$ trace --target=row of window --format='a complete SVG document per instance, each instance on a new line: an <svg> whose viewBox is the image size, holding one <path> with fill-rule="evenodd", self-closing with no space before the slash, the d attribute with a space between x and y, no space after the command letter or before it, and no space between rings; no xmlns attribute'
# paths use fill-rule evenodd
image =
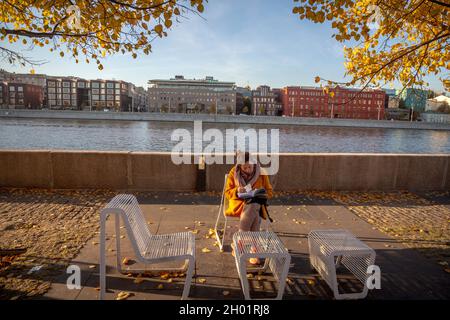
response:
<svg viewBox="0 0 450 320"><path fill-rule="evenodd" d="M335 106L334 105L333 110L339 111L338 110L344 111L347 110L352 110L350 111L356 110L373 111L377 111L378 109L379 108L364 107L359 107L359 108L352 106ZM294 109L307 110L330 110L333 108L330 106L326 106L322 105L318 106L300 105L299 108L295 107L294 108Z"/></svg>
<svg viewBox="0 0 450 320"><path fill-rule="evenodd" d="M275 102L275 98L261 98L253 97L253 101L256 102L266 102L273 103Z"/></svg>
<svg viewBox="0 0 450 320"><path fill-rule="evenodd" d="M300 100L302 100L314 102L328 103L330 101L328 101L323 98L311 98L305 97L307 98L301 97L299 99L291 97L288 98L289 102L296 102ZM371 105L372 104L372 100L360 99L355 99L347 102L347 104L351 105L360 104L367 104ZM377 104L383 104L384 102L385 101L379 100ZM344 100L336 100L337 104L338 103L344 102Z"/></svg>
<svg viewBox="0 0 450 320"><path fill-rule="evenodd" d="M195 99L196 101L211 102L215 102L216 100L222 102L229 102L234 103L234 99L226 98L219 98L221 99L213 98L202 98L194 97L196 98L191 97L187 97L186 99L189 100ZM164 101L185 101L185 97L178 97L177 99L170 97L163 96L159 98L159 100ZM158 97L153 97L153 100L156 100L157 98Z"/></svg>
<svg viewBox="0 0 450 320"><path fill-rule="evenodd" d="M191 92L185 91L179 92L170 92L166 91L162 92L154 92L150 91L150 94L153 95L184 95L203 96L216 96L225 94L221 92ZM231 96L235 94L229 94Z"/></svg>
<svg viewBox="0 0 450 320"><path fill-rule="evenodd" d="M120 102L106 101L94 101L93 103L93 107L115 107L121 107Z"/></svg>
<svg viewBox="0 0 450 320"><path fill-rule="evenodd" d="M321 90L316 90L318 91L289 91L289 95L295 95L314 96L326 96L326 93ZM359 92L358 97L363 98L383 98L383 94L375 93L360 93ZM334 93L337 97L341 96L342 97L351 97L355 96L356 93L350 92L342 92L338 91Z"/></svg>
<svg viewBox="0 0 450 320"><path fill-rule="evenodd" d="M24 99L22 98L14 99L16 98L10 98L9 101L9 103L13 105L20 104L24 104ZM0 103L4 103L3 102L3 99L0 99ZM4 100L6 103L7 101L7 99Z"/></svg>
<svg viewBox="0 0 450 320"><path fill-rule="evenodd" d="M10 92L14 92L16 91L16 87L14 86L9 86L9 90ZM18 92L23 92L23 86L18 86L17 89ZM2 88L0 85L0 90L2 90Z"/></svg>
<svg viewBox="0 0 450 320"><path fill-rule="evenodd" d="M357 118L368 119L369 115L366 113L341 113L343 114L338 114L338 117L347 118ZM308 112L299 112L301 113L296 112L293 116L307 116L326 117L330 117L330 113L312 112L314 113ZM375 119L377 116L377 114L372 114L372 118Z"/></svg>
<svg viewBox="0 0 450 320"><path fill-rule="evenodd" d="M263 106L261 107L266 107L270 109L276 109L281 108L281 105L277 104L269 104L271 103L267 104L256 103L253 105L257 108Z"/></svg>
<svg viewBox="0 0 450 320"><path fill-rule="evenodd" d="M113 100L119 101L121 100L121 96L119 95L94 95L93 93L92 98L92 100L108 100L115 101Z"/></svg>
<svg viewBox="0 0 450 320"><path fill-rule="evenodd" d="M127 89L127 84L125 83L113 82L99 82L91 81L93 82L77 81L79 82L71 81L61 81L63 82L55 81L48 81L46 86L54 88L56 87L71 88L69 87L76 88L74 87L83 88L105 88L114 89L114 88L118 89L122 88L123 89Z"/></svg>

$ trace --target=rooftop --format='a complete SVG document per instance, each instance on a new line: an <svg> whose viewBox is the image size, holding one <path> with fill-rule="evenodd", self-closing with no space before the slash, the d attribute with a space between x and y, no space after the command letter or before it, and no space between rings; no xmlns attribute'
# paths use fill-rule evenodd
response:
<svg viewBox="0 0 450 320"><path fill-rule="evenodd" d="M148 81L149 84L160 87L163 87L167 85L172 86L185 86L196 87L194 86L203 87L233 87L235 86L235 82L220 81L215 79L211 76L207 76L203 79L186 79L181 75L177 75L173 78L169 79L153 79Z"/></svg>

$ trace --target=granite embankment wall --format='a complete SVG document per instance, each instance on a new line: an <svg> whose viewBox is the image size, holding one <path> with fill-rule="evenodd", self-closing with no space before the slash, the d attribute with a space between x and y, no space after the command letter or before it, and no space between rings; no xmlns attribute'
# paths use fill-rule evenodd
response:
<svg viewBox="0 0 450 320"><path fill-rule="evenodd" d="M223 187L224 174L230 169L232 165L220 164L207 165L203 170L195 163L177 165L172 162L170 153L75 151L19 150L0 150L0 187L31 187L65 189L103 188L121 190L173 191L220 191ZM271 177L276 189L280 191L309 190L341 190L358 191L381 190L385 191L396 190L422 191L427 190L450 190L450 154L377 154L287 153L279 155L279 172Z"/></svg>

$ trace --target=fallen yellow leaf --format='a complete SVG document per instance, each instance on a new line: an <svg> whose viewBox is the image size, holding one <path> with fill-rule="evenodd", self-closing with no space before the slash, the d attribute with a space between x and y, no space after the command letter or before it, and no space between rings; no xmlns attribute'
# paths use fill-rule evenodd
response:
<svg viewBox="0 0 450 320"><path fill-rule="evenodd" d="M126 292L122 291L121 293L120 291L116 298L116 300L124 300L128 298L133 295L132 293L128 292Z"/></svg>
<svg viewBox="0 0 450 320"><path fill-rule="evenodd" d="M143 282L145 280L140 277L137 277L133 282L137 284L139 284Z"/></svg>
<svg viewBox="0 0 450 320"><path fill-rule="evenodd" d="M205 247L205 248L202 249L202 252L205 253L210 253L211 251L211 250Z"/></svg>
<svg viewBox="0 0 450 320"><path fill-rule="evenodd" d="M164 273L162 274L161 274L160 278L165 280L169 278L170 274L168 273Z"/></svg>

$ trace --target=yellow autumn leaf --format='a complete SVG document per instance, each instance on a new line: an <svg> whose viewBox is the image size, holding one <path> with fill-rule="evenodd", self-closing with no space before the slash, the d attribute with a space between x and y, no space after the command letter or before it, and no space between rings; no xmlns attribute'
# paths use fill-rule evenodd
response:
<svg viewBox="0 0 450 320"><path fill-rule="evenodd" d="M155 26L154 29L156 33L161 34L163 30L163 26L160 24L159 24Z"/></svg>
<svg viewBox="0 0 450 320"><path fill-rule="evenodd" d="M139 284L143 282L145 280L140 277L138 277L133 281L135 284Z"/></svg>
<svg viewBox="0 0 450 320"><path fill-rule="evenodd" d="M170 273L164 273L160 275L160 278L165 280L169 278L170 277Z"/></svg>
<svg viewBox="0 0 450 320"><path fill-rule="evenodd" d="M132 296L133 294L129 292L126 292L122 291L121 293L120 291L116 297L116 300L124 300Z"/></svg>

